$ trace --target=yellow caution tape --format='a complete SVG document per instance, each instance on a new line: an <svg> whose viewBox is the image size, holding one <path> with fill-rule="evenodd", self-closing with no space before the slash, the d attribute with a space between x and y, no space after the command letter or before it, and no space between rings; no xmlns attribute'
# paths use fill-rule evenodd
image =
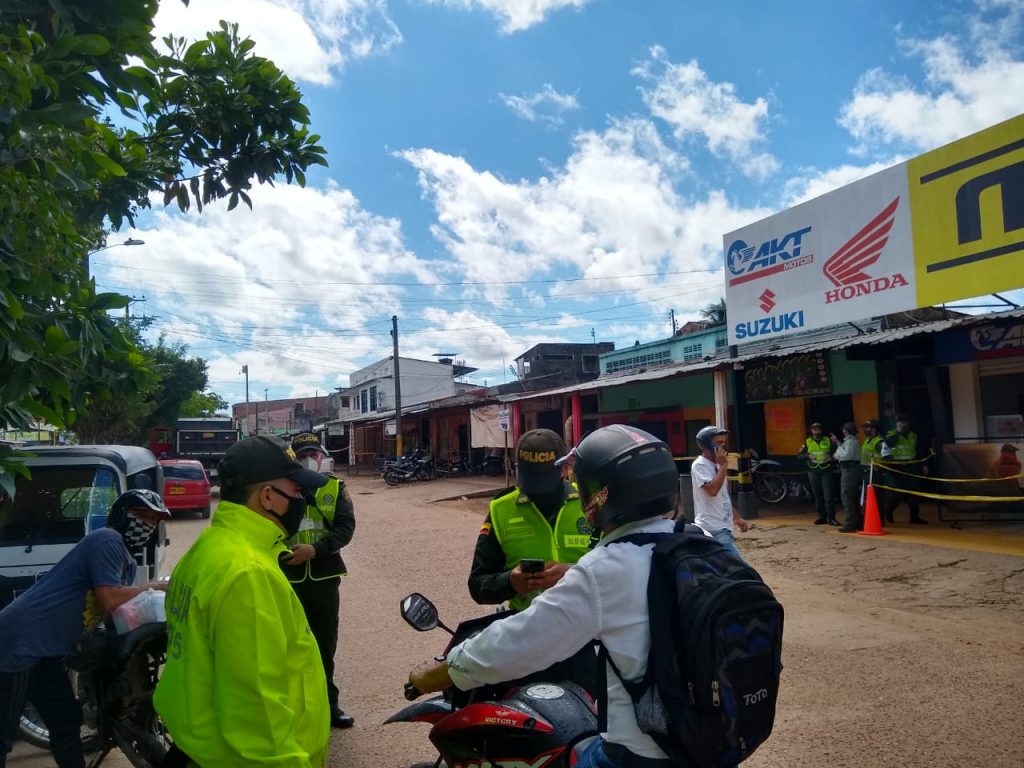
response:
<svg viewBox="0 0 1024 768"><path fill-rule="evenodd" d="M1011 476L984 478L942 478L915 474L896 469L888 466L884 466L877 462L875 466L881 466L883 471L903 475L920 479L925 479L937 482L960 483L973 483L994 482L1018 480L1024 478L1024 474L1019 474Z"/></svg>
<svg viewBox="0 0 1024 768"><path fill-rule="evenodd" d="M1009 497L966 495L962 496L954 495L938 494L901 488L895 488L877 484L873 484L874 488L901 494L906 494L939 500L962 501L995 502L1012 502L1024 504L1024 494L1019 496Z"/></svg>
<svg viewBox="0 0 1024 768"><path fill-rule="evenodd" d="M931 449L925 457L917 459L902 460L896 459L876 459L873 463L883 466L912 464L923 463L928 461L936 455Z"/></svg>

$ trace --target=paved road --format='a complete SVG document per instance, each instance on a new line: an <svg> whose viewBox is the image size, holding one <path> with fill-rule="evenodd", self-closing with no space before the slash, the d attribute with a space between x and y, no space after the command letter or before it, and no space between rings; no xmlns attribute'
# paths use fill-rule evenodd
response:
<svg viewBox="0 0 1024 768"><path fill-rule="evenodd" d="M978 765L1012 768L1024 767L1024 744L1019 737L1024 682L1024 557L912 543L915 526L894 526L906 536L877 539L845 536L807 524L780 525L766 518L738 540L742 551L773 588L786 608L785 666L775 734L745 765L753 768L926 766L944 768ZM389 488L375 477L349 478L357 513L357 535L344 555L350 570L342 585L342 637L338 658L345 708L356 717L355 729L333 732L330 768L405 768L432 759L426 725L382 723L405 703L401 693L409 668L439 652L447 639L440 632L416 633L399 618L398 605L403 595L416 590L431 596L448 624L486 611L469 600L466 583L472 548L486 509L486 499L460 499L474 491L494 490L494 481L474 478L454 479ZM172 557L183 551L206 522L179 519L172 524ZM50 765L50 760L22 752L7 764L13 768ZM1024 536L1020 528L1005 535Z"/></svg>

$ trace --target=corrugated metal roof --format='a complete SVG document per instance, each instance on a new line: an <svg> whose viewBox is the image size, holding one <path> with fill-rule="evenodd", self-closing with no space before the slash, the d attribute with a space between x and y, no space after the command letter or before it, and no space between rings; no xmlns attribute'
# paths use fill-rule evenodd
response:
<svg viewBox="0 0 1024 768"><path fill-rule="evenodd" d="M742 347L742 354L729 358L727 349L718 350L715 356L698 362L682 363L670 363L614 373L588 382L530 393L501 395L496 398L502 402L513 402L635 383L667 379L711 371L761 359L783 357L807 352L849 348L862 345L887 343L919 335L941 332L956 327L984 323L995 319L1024 318L1024 308L1001 312L945 319L885 330L880 319L830 327L784 337L749 343Z"/></svg>

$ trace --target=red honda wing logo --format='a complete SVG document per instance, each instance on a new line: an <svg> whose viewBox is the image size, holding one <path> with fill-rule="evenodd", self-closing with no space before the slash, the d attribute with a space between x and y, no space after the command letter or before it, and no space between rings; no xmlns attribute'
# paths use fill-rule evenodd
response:
<svg viewBox="0 0 1024 768"><path fill-rule="evenodd" d="M897 196L886 208L857 233L822 265L824 274L835 286L849 286L872 278L863 271L878 261L886 244L895 220L895 213L901 199Z"/></svg>

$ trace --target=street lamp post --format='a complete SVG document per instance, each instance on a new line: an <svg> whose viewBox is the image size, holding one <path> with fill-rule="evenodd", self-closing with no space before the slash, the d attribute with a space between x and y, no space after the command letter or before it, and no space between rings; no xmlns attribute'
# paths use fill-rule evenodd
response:
<svg viewBox="0 0 1024 768"><path fill-rule="evenodd" d="M249 434L249 419L250 415L249 406L249 377L248 364L242 366L241 372L245 375L245 396L246 408L245 412L246 416L246 438Z"/></svg>
<svg viewBox="0 0 1024 768"><path fill-rule="evenodd" d="M100 248L85 253L81 259L81 264L84 275L88 279L90 273L89 260L92 255L115 247L126 246L134 246L145 245L145 241L137 238L129 238L122 242L106 245Z"/></svg>

